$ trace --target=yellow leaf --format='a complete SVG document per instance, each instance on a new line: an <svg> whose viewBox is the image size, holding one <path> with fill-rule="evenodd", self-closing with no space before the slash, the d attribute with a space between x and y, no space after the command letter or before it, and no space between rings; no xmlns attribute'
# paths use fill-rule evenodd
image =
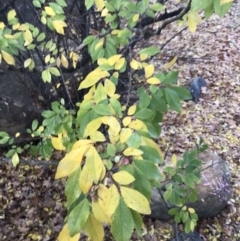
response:
<svg viewBox="0 0 240 241"><path fill-rule="evenodd" d="M110 224L111 223L111 219L106 213L106 211L103 205L102 206L103 201L98 198L98 201L96 202L92 202L92 209L93 213L97 220L101 222L102 223Z"/></svg>
<svg viewBox="0 0 240 241"><path fill-rule="evenodd" d="M116 62L115 66L115 70L119 70L124 66L125 62L125 58L121 58Z"/></svg>
<svg viewBox="0 0 240 241"><path fill-rule="evenodd" d="M134 180L135 182L135 179L131 174L126 171L120 171L112 175L112 177L115 181L121 185L127 185L133 182Z"/></svg>
<svg viewBox="0 0 240 241"><path fill-rule="evenodd" d="M15 37L15 36L8 34L4 34L4 38L10 39L14 39Z"/></svg>
<svg viewBox="0 0 240 241"><path fill-rule="evenodd" d="M13 19L13 17L14 19L16 15L16 11L13 9L14 10L10 10L7 15L7 20L9 21Z"/></svg>
<svg viewBox="0 0 240 241"><path fill-rule="evenodd" d="M195 209L191 208L188 208L188 212L191 213L195 213Z"/></svg>
<svg viewBox="0 0 240 241"><path fill-rule="evenodd" d="M67 59L63 53L61 56L61 64L62 64L64 68L68 68L69 64Z"/></svg>
<svg viewBox="0 0 240 241"><path fill-rule="evenodd" d="M29 58L25 60L24 63L24 68L26 68L31 64L32 60L33 59Z"/></svg>
<svg viewBox="0 0 240 241"><path fill-rule="evenodd" d="M131 117L128 116L124 118L122 122L125 127L129 125L131 122L132 121Z"/></svg>
<svg viewBox="0 0 240 241"><path fill-rule="evenodd" d="M91 172L92 178L95 184L97 184L100 179L103 168L105 168L105 167L101 158L95 148L96 147L91 146L86 155L86 163L89 162L90 162L92 166L91 168Z"/></svg>
<svg viewBox="0 0 240 241"><path fill-rule="evenodd" d="M80 188L84 194L87 194L89 191L93 183L93 178L91 174L91 170L92 164L91 166L91 161L88 161L84 166L81 172L79 180L79 184Z"/></svg>
<svg viewBox="0 0 240 241"><path fill-rule="evenodd" d="M127 126L130 128L136 130L141 130L145 132L148 132L148 130L145 124L141 121L137 119L133 121Z"/></svg>
<svg viewBox="0 0 240 241"><path fill-rule="evenodd" d="M67 148L63 145L62 140L62 133L57 135L59 136L57 137L51 137L51 141L53 146L56 150L64 150Z"/></svg>
<svg viewBox="0 0 240 241"><path fill-rule="evenodd" d="M93 85L90 89L87 94L84 95L84 100L89 100L93 99L96 87L95 89L95 85Z"/></svg>
<svg viewBox="0 0 240 241"><path fill-rule="evenodd" d="M95 69L95 70L88 74L86 78L82 81L78 89L78 90L91 87L92 86L98 82L101 78L108 77L109 75L110 74L106 71L103 71L99 69Z"/></svg>
<svg viewBox="0 0 240 241"><path fill-rule="evenodd" d="M108 130L108 134L110 141L112 144L116 144L118 141L120 136L119 135L115 135L114 136L113 131L110 127Z"/></svg>
<svg viewBox="0 0 240 241"><path fill-rule="evenodd" d="M99 184L98 191L98 196L97 194L98 199L97 202L92 203L93 212L96 218L100 221L104 223L110 223L111 221L111 216L110 216L108 211L107 210L110 203L111 195L110 191L105 185L101 184Z"/></svg>
<svg viewBox="0 0 240 241"><path fill-rule="evenodd" d="M104 89L106 93L109 97L111 97L115 94L116 88L115 84L110 80L109 79L105 79L104 84Z"/></svg>
<svg viewBox="0 0 240 241"><path fill-rule="evenodd" d="M121 186L120 189L124 201L128 207L142 214L150 214L151 212L149 202L145 196L144 196L139 192L130 188L124 187Z"/></svg>
<svg viewBox="0 0 240 241"><path fill-rule="evenodd" d="M135 111L136 113L136 107L138 106L135 105L133 105L129 107L128 112L127 114L130 115L134 115Z"/></svg>
<svg viewBox="0 0 240 241"><path fill-rule="evenodd" d="M109 214L109 216L112 216L114 214L119 202L120 196L117 188L116 185L112 184L109 189L110 193L110 197L111 197L110 201L107 207L107 211Z"/></svg>
<svg viewBox="0 0 240 241"><path fill-rule="evenodd" d="M13 25L12 28L13 30L17 30L20 26L20 23L17 23Z"/></svg>
<svg viewBox="0 0 240 241"><path fill-rule="evenodd" d="M119 134L121 127L117 119L115 118L117 117L111 116L106 116L102 118L102 122L107 125L109 125L109 126L111 129L112 134L115 136Z"/></svg>
<svg viewBox="0 0 240 241"><path fill-rule="evenodd" d="M0 22L0 29L4 29L5 25L3 22Z"/></svg>
<svg viewBox="0 0 240 241"><path fill-rule="evenodd" d="M49 53L45 58L45 63L48 63L51 57Z"/></svg>
<svg viewBox="0 0 240 241"><path fill-rule="evenodd" d="M13 56L3 50L1 50L2 56L4 60L5 60L7 64L12 65L16 64L15 63L15 61L13 57Z"/></svg>
<svg viewBox="0 0 240 241"><path fill-rule="evenodd" d="M21 24L19 28L17 29L20 31L26 31L28 29L30 29L28 28L30 27L25 24Z"/></svg>
<svg viewBox="0 0 240 241"><path fill-rule="evenodd" d="M17 132L15 135L16 139L17 138L20 136L20 132Z"/></svg>
<svg viewBox="0 0 240 241"><path fill-rule="evenodd" d="M52 22L54 27L57 32L58 33L64 35L64 27L67 27L67 25L64 21L60 20L55 20L53 21Z"/></svg>
<svg viewBox="0 0 240 241"><path fill-rule="evenodd" d="M17 152L15 152L12 157L12 163L15 168L19 163L19 157Z"/></svg>
<svg viewBox="0 0 240 241"><path fill-rule="evenodd" d="M108 60L105 58L101 58L97 60L99 61L97 62L99 66L104 64L108 64Z"/></svg>
<svg viewBox="0 0 240 241"><path fill-rule="evenodd" d="M221 6L225 4L233 2L233 0L221 0L220 2L220 6Z"/></svg>
<svg viewBox="0 0 240 241"><path fill-rule="evenodd" d="M99 131L94 131L96 132L92 132L90 135L90 139L98 142L104 142L106 139L104 135Z"/></svg>
<svg viewBox="0 0 240 241"><path fill-rule="evenodd" d="M172 60L168 63L167 64L165 67L166 70L171 68L176 62L178 58L176 55Z"/></svg>
<svg viewBox="0 0 240 241"><path fill-rule="evenodd" d="M102 241L104 236L104 232L102 224L95 218L93 214L90 214L88 218L84 227L84 230L91 240L96 241Z"/></svg>
<svg viewBox="0 0 240 241"><path fill-rule="evenodd" d="M148 79L147 78L146 82L153 85L156 84L160 84L160 80L159 79L155 77L152 77Z"/></svg>
<svg viewBox="0 0 240 241"><path fill-rule="evenodd" d="M68 224L66 223L59 234L58 239L56 240L61 241L78 241L80 237L80 233L77 234L72 237L71 237L69 233Z"/></svg>
<svg viewBox="0 0 240 241"><path fill-rule="evenodd" d="M121 30L115 29L110 33L113 35L117 35L120 31Z"/></svg>
<svg viewBox="0 0 240 241"><path fill-rule="evenodd" d="M55 11L49 6L47 6L46 5L45 10L47 14L47 15L52 16L56 15Z"/></svg>
<svg viewBox="0 0 240 241"><path fill-rule="evenodd" d="M137 61L134 59L132 59L132 61L130 63L131 68L135 70L139 69L138 68L138 61Z"/></svg>
<svg viewBox="0 0 240 241"><path fill-rule="evenodd" d="M154 72L154 67L151 63L151 65L149 65L145 67L144 66L145 76L146 79L152 76Z"/></svg>
<svg viewBox="0 0 240 241"><path fill-rule="evenodd" d="M90 145L87 145L80 148L73 150L66 154L64 158L59 162L56 173L55 178L56 179L62 178L63 177L70 176L80 165L82 161L83 156L88 149L90 148Z"/></svg>
<svg viewBox="0 0 240 241"><path fill-rule="evenodd" d="M102 46L103 46L104 40L103 39L101 40L97 43L95 47L95 51Z"/></svg>
<svg viewBox="0 0 240 241"><path fill-rule="evenodd" d="M108 9L106 8L104 8L101 14L102 17L104 17L108 15Z"/></svg>
<svg viewBox="0 0 240 241"><path fill-rule="evenodd" d="M72 150L74 150L82 147L88 145L93 144L96 142L93 140L84 139L80 140L77 140L79 141L75 142L72 148Z"/></svg>
<svg viewBox="0 0 240 241"><path fill-rule="evenodd" d="M103 9L104 5L104 1L102 0L95 0L96 8L97 6L97 11L101 11Z"/></svg>
<svg viewBox="0 0 240 241"><path fill-rule="evenodd" d="M93 132L97 131L101 125L102 123L102 117L98 117L100 118L95 119L88 123L88 124L85 129L83 137L87 137L88 136Z"/></svg>
<svg viewBox="0 0 240 241"><path fill-rule="evenodd" d="M29 29L27 29L24 33L24 39L25 41L24 46L26 46L32 43L33 39L32 33L31 33Z"/></svg>
<svg viewBox="0 0 240 241"><path fill-rule="evenodd" d="M137 22L139 18L139 14L135 14L132 18L132 20L133 22Z"/></svg>
<svg viewBox="0 0 240 241"><path fill-rule="evenodd" d="M148 57L148 55L146 54L140 54L140 60L143 61L147 59Z"/></svg>
<svg viewBox="0 0 240 241"><path fill-rule="evenodd" d="M163 155L158 145L151 139L141 136L142 141L141 145L145 145L153 147L159 154L163 161Z"/></svg>
<svg viewBox="0 0 240 241"><path fill-rule="evenodd" d="M112 56L107 60L109 65L114 66L112 65L116 64L116 62L123 56L120 54Z"/></svg>
<svg viewBox="0 0 240 241"><path fill-rule="evenodd" d="M188 12L188 25L189 29L193 34L196 30L197 26L197 24L201 22L201 18L198 12L196 11L192 11Z"/></svg>
<svg viewBox="0 0 240 241"><path fill-rule="evenodd" d="M97 104L103 100L107 99L107 95L105 91L104 87L102 83L99 83L96 89L94 96L95 103Z"/></svg>
<svg viewBox="0 0 240 241"><path fill-rule="evenodd" d="M126 143L130 136L132 135L133 131L132 129L128 128L122 128L120 135L120 143Z"/></svg>
<svg viewBox="0 0 240 241"><path fill-rule="evenodd" d="M174 153L172 156L172 163L174 167L176 167L177 161L177 157Z"/></svg>
<svg viewBox="0 0 240 241"><path fill-rule="evenodd" d="M126 156L131 156L142 155L143 153L144 152L140 150L132 147L129 147L125 150L124 150L123 154Z"/></svg>

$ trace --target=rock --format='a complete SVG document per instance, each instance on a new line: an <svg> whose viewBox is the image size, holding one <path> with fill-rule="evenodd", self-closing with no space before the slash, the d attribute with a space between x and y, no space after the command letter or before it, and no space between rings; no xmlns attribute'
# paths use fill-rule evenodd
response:
<svg viewBox="0 0 240 241"><path fill-rule="evenodd" d="M192 97L192 100L196 103L198 103L201 96L201 91L202 87L206 87L207 85L206 80L204 78L200 77L197 77L192 79L186 83L186 87L189 91Z"/></svg>
<svg viewBox="0 0 240 241"><path fill-rule="evenodd" d="M179 235L178 233L179 239L179 241L203 241L203 240L200 235L196 232L187 233L183 232L182 231ZM172 239L170 240L172 241L176 241L176 239L174 238Z"/></svg>
<svg viewBox="0 0 240 241"><path fill-rule="evenodd" d="M188 203L188 207L189 206L194 208L199 217L204 217L204 218L217 216L226 205L231 196L230 172L225 161L220 158L216 153L208 152L199 154L198 158L203 161L202 167L201 178L201 183L196 185L196 189L198 194L198 200L194 203ZM165 204L161 197L157 188L153 188L152 192L151 203L151 213L150 217L161 220L167 220L172 217L168 213L168 209Z"/></svg>

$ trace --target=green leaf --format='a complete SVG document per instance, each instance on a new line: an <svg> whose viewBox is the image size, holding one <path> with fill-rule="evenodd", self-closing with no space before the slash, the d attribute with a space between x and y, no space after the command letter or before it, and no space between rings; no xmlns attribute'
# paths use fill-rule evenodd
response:
<svg viewBox="0 0 240 241"><path fill-rule="evenodd" d="M109 115L111 115L111 113L107 105L108 104L98 104L94 106L93 107L92 109L97 113L104 116Z"/></svg>
<svg viewBox="0 0 240 241"><path fill-rule="evenodd" d="M64 12L62 8L59 4L51 2L49 4L52 8L53 10L54 8L55 13L58 14L64 14Z"/></svg>
<svg viewBox="0 0 240 241"><path fill-rule="evenodd" d="M80 166L77 170L75 170L67 180L65 187L65 194L67 198L67 207L69 208L72 203L78 198L81 193L81 190L79 184L79 179L81 171L81 170Z"/></svg>
<svg viewBox="0 0 240 241"><path fill-rule="evenodd" d="M56 0L56 1L60 6L65 7L68 5L66 3L65 0Z"/></svg>
<svg viewBox="0 0 240 241"><path fill-rule="evenodd" d="M204 9L204 12L206 19L210 18L214 12L214 6L213 1L212 3L208 5L208 7Z"/></svg>
<svg viewBox="0 0 240 241"><path fill-rule="evenodd" d="M56 76L60 76L61 75L59 70L55 67L51 67L48 69L50 72L50 73Z"/></svg>
<svg viewBox="0 0 240 241"><path fill-rule="evenodd" d="M85 0L85 5L87 10L91 8L93 5L94 4L94 0Z"/></svg>
<svg viewBox="0 0 240 241"><path fill-rule="evenodd" d="M139 54L145 54L149 56L152 56L158 54L160 51L158 47L152 46L151 47L145 48L139 51Z"/></svg>
<svg viewBox="0 0 240 241"><path fill-rule="evenodd" d="M214 9L216 13L219 17L223 17L228 11L230 8L232 3L228 3L221 6L220 4L220 0L214 0Z"/></svg>
<svg viewBox="0 0 240 241"><path fill-rule="evenodd" d="M140 147L142 141L140 135L135 132L133 132L133 133L126 142L129 147L139 148L139 145Z"/></svg>
<svg viewBox="0 0 240 241"><path fill-rule="evenodd" d="M172 110L176 111L177 112L181 112L181 109L180 100L177 94L176 93L176 92L169 88L166 88L164 89L167 102Z"/></svg>
<svg viewBox="0 0 240 241"><path fill-rule="evenodd" d="M92 35L91 35L87 37L86 37L83 42L83 44L87 44L87 45L93 42L96 37Z"/></svg>
<svg viewBox="0 0 240 241"><path fill-rule="evenodd" d="M38 120L36 118L32 123L32 131L35 131L38 125Z"/></svg>
<svg viewBox="0 0 240 241"><path fill-rule="evenodd" d="M33 3L34 6L38 8L41 8L41 4L38 0L34 0Z"/></svg>
<svg viewBox="0 0 240 241"><path fill-rule="evenodd" d="M111 98L110 101L110 103L114 109L116 113L116 115L117 117L122 118L122 107L119 101L115 99Z"/></svg>
<svg viewBox="0 0 240 241"><path fill-rule="evenodd" d="M118 207L116 208L112 223L111 230L112 233L116 241L129 241L130 238L132 234L134 228L134 224L133 219L131 213L129 209L126 205L122 197L121 197L119 201Z"/></svg>
<svg viewBox="0 0 240 241"><path fill-rule="evenodd" d="M142 237L142 229L141 231L143 224L142 216L137 212L131 209L131 212L135 227L136 231L138 235L138 236Z"/></svg>
<svg viewBox="0 0 240 241"><path fill-rule="evenodd" d="M0 134L0 144L6 144L10 138L10 136L5 132L1 131Z"/></svg>
<svg viewBox="0 0 240 241"><path fill-rule="evenodd" d="M154 18L155 17L155 13L151 10L149 8L146 12L146 15L149 17Z"/></svg>
<svg viewBox="0 0 240 241"><path fill-rule="evenodd" d="M164 10L165 8L162 4L158 3L156 3L152 5L151 4L150 9L156 12Z"/></svg>
<svg viewBox="0 0 240 241"><path fill-rule="evenodd" d="M149 109L146 108L142 109L137 112L136 112L134 116L139 119L144 120L146 120L152 118L154 115L155 114L154 111L153 111Z"/></svg>
<svg viewBox="0 0 240 241"><path fill-rule="evenodd" d="M43 41L46 37L45 33L41 33L37 38L38 43L39 42Z"/></svg>
<svg viewBox="0 0 240 241"><path fill-rule="evenodd" d="M153 162L146 160L142 159L144 160L134 160L134 164L137 168L143 172L146 177L150 180L154 179L159 180L161 177L161 175L157 167Z"/></svg>
<svg viewBox="0 0 240 241"><path fill-rule="evenodd" d="M116 10L113 5L112 5L108 2L107 1L104 3L106 8L107 8L109 12L115 12Z"/></svg>
<svg viewBox="0 0 240 241"><path fill-rule="evenodd" d="M178 94L178 97L182 100L187 100L192 99L192 97L189 91L185 88L183 87L173 86L169 88L173 90Z"/></svg>
<svg viewBox="0 0 240 241"><path fill-rule="evenodd" d="M142 155L143 159L151 161L155 163L161 163L161 158L159 154L156 149L150 146L140 146L142 147L138 148L144 152Z"/></svg>
<svg viewBox="0 0 240 241"><path fill-rule="evenodd" d="M116 153L116 147L112 144L108 144L107 149L107 153L112 157L114 157Z"/></svg>
<svg viewBox="0 0 240 241"><path fill-rule="evenodd" d="M161 132L161 126L160 128L159 122L155 122L155 124L152 120L152 123L146 122L144 122L147 127L149 135L153 138L157 138L155 139L159 138L159 136Z"/></svg>
<svg viewBox="0 0 240 241"><path fill-rule="evenodd" d="M178 71L172 71L170 72L164 76L163 81L162 79L162 83L166 85L169 84L176 84L178 79Z"/></svg>
<svg viewBox="0 0 240 241"><path fill-rule="evenodd" d="M133 183L133 188L138 191L142 194L149 200L151 196L151 190L152 188L149 181L141 170L139 170L135 165L134 167L134 171L133 175L135 179L135 181Z"/></svg>
<svg viewBox="0 0 240 241"><path fill-rule="evenodd" d="M83 228L87 220L90 213L89 208L89 204L87 199L85 198L82 202L75 207L69 215L68 220L68 225L70 236L72 237L76 234L80 232Z"/></svg>
<svg viewBox="0 0 240 241"><path fill-rule="evenodd" d="M213 0L192 0L191 7L192 10L201 10L207 8L212 1L213 3ZM219 1L221 0L217 0Z"/></svg>
<svg viewBox="0 0 240 241"><path fill-rule="evenodd" d="M138 104L140 109L147 108L149 105L151 100L149 95L145 90L141 95L139 101L139 103Z"/></svg>

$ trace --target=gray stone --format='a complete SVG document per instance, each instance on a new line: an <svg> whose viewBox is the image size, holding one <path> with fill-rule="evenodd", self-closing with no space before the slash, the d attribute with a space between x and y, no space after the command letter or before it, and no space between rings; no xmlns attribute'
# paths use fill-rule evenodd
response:
<svg viewBox="0 0 240 241"><path fill-rule="evenodd" d="M194 203L188 203L188 206L194 208L199 217L204 217L204 218L217 216L226 205L231 196L230 172L225 161L220 157L216 154L211 152L208 152L199 154L199 159L203 161L202 166L201 179L201 183L196 185L196 189L198 194L198 200ZM156 188L152 189L151 205L152 214L149 216L160 220L167 220L172 217L168 213L168 209L165 203L162 199L158 189Z"/></svg>

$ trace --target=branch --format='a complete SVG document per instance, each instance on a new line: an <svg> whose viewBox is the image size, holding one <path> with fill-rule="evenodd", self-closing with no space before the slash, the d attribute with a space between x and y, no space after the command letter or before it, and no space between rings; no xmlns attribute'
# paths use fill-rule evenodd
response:
<svg viewBox="0 0 240 241"><path fill-rule="evenodd" d="M155 35L159 35L164 28L171 23L180 19L182 19L183 16L190 10L191 6L191 4L192 0L190 0L188 3L187 7L177 16L174 17L170 19L165 21L162 25L162 26L157 29L155 33Z"/></svg>
<svg viewBox="0 0 240 241"><path fill-rule="evenodd" d="M183 9L184 8L179 8L179 9L169 13L165 12L164 14L161 14L154 18L150 17L146 17L141 20L136 24L135 28L143 28L148 25L153 24L157 22L162 21L175 16L181 13Z"/></svg>

